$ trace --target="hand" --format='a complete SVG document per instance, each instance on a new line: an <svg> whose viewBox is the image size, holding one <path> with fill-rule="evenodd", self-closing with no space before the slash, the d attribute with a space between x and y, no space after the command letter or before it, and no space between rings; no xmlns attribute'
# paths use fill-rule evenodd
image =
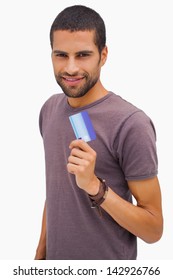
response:
<svg viewBox="0 0 173 280"><path fill-rule="evenodd" d="M67 169L69 173L74 174L76 178L76 182L79 188L85 190L88 194L92 195L96 195L98 192L100 183L94 172L95 168L96 158L97 154L96 153L85 141L81 140L75 140L70 143L69 149L70 147L71 151L70 155L68 159Z"/></svg>

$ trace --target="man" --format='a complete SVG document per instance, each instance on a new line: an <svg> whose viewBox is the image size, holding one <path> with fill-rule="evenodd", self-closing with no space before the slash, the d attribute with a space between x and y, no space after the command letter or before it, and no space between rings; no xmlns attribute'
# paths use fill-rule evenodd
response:
<svg viewBox="0 0 173 280"><path fill-rule="evenodd" d="M160 187L157 175L157 157L155 141L156 137L153 123L145 113L117 95L105 89L100 80L101 67L105 64L108 52L106 44L105 25L100 15L90 8L80 5L76 5L65 9L57 16L52 25L50 33L53 66L56 80L62 89L64 93L51 96L42 107L40 115L40 128L44 143L46 167L46 201L43 216L41 235L36 253L35 259L137 259L137 236L149 244L157 241L162 237L163 224ZM88 142L81 139L76 139L69 120L70 116L87 110L96 134L96 139ZM136 204L132 204L132 196L136 199Z"/></svg>

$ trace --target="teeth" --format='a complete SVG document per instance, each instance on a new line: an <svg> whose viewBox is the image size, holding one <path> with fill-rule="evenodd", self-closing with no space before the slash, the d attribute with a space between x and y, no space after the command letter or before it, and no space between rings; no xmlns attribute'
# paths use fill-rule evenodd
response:
<svg viewBox="0 0 173 280"><path fill-rule="evenodd" d="M64 77L65 80L71 82L80 80L82 78L66 78Z"/></svg>
<svg viewBox="0 0 173 280"><path fill-rule="evenodd" d="M68 81L76 81L78 79L65 79Z"/></svg>

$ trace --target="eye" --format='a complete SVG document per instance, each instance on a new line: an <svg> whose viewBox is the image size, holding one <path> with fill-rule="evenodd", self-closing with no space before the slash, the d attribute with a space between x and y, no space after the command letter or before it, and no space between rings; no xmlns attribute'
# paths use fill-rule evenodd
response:
<svg viewBox="0 0 173 280"><path fill-rule="evenodd" d="M84 53L86 52L82 53L80 53L76 56L80 58L91 56L90 55L90 53Z"/></svg>
<svg viewBox="0 0 173 280"><path fill-rule="evenodd" d="M58 57L66 58L68 56L66 54L62 53L56 53L55 56Z"/></svg>
<svg viewBox="0 0 173 280"><path fill-rule="evenodd" d="M65 52L56 50L54 51L53 52L53 56L59 58L65 58L69 55Z"/></svg>

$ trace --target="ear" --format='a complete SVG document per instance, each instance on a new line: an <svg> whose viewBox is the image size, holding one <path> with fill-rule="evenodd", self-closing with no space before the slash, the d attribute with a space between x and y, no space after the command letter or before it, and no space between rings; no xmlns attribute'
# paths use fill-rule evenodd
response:
<svg viewBox="0 0 173 280"><path fill-rule="evenodd" d="M107 59L108 54L108 50L107 46L105 46L102 51L101 54L101 65L103 66L105 63Z"/></svg>

